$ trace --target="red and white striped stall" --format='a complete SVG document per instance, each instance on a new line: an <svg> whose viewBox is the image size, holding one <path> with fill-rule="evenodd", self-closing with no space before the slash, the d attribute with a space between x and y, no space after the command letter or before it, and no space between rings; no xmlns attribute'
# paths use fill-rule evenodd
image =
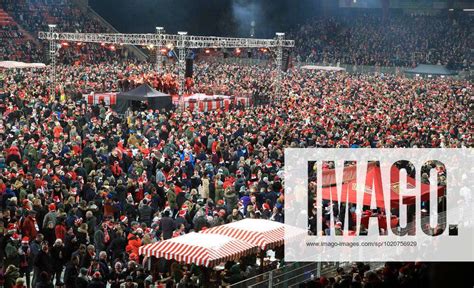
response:
<svg viewBox="0 0 474 288"><path fill-rule="evenodd" d="M169 260L173 259L179 262L183 262L187 264L194 264L207 267L213 267L223 262L234 260L239 258L256 252L257 248L253 245L224 235L195 233L194 232L174 238L146 245L139 248L139 254L144 255L148 257L153 256L157 258L164 258Z"/></svg>
<svg viewBox="0 0 474 288"><path fill-rule="evenodd" d="M271 249L283 245L286 240L299 239L308 235L308 231L306 230L283 224L279 222L261 219L251 219L247 218L242 220L204 230L200 233L209 234L215 234L228 236L251 244L257 246L262 250Z"/></svg>
<svg viewBox="0 0 474 288"><path fill-rule="evenodd" d="M99 93L83 94L83 98L86 99L88 104L91 105L99 104L103 101L108 106L115 105L116 103L116 97L117 93L115 92L110 92L108 93Z"/></svg>
<svg viewBox="0 0 474 288"><path fill-rule="evenodd" d="M224 95L216 95L196 94L192 94L194 95L185 96L184 101L184 105L185 109L192 111L206 112L210 111L219 110L223 110L228 111L231 105L236 105L239 103L245 107L250 106L250 102L249 98L243 97L235 97Z"/></svg>

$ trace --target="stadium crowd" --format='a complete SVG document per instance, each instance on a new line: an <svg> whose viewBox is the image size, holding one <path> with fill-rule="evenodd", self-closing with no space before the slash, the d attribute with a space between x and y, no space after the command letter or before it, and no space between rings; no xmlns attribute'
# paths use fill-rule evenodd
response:
<svg viewBox="0 0 474 288"><path fill-rule="evenodd" d="M372 76L293 69L284 75L280 96L269 105L201 113L175 109L168 111L131 111L126 115L119 115L105 104L89 105L81 98L84 93L128 90L143 82L172 95L177 91L176 72L173 64L167 66L165 72L156 74L152 65L130 61L120 47L68 44L59 49L63 65L58 66L58 81L53 100L49 96L48 70L3 71L0 88L0 212L0 282L5 288L65 286L95 288L110 287L191 287L203 282L209 275L197 267L168 262L157 266L150 272L145 259L137 253L140 246L245 218L260 218L284 222L283 150L289 147L472 147L470 107L473 87L469 81L442 78L430 79L411 79L400 76ZM409 19L394 17L383 25L377 17L357 18L348 20L351 25L331 19L304 25L296 34L298 55L306 60L375 65L409 65L413 63L409 51L422 49L422 58L433 62L470 64L464 58L468 47L464 23L446 27L444 20L435 25L422 17ZM273 89L273 70L268 66L243 66L207 61L196 63L194 81L187 83L187 91L250 97L256 93L270 94ZM44 25L52 20L60 25L59 30L99 32L103 27L64 1L2 1L3 8L32 33L48 28ZM424 281L425 264L387 265L383 270L373 271L362 265L352 268L349 274L342 271L333 279L321 278L314 282L321 287L347 287L348 280L355 287L398 287L413 287ZM228 264L222 272L211 274L212 286L238 281L258 273L252 260ZM25 47L3 40L0 46L3 57L9 57ZM30 46L23 54L39 60L40 54ZM12 28L1 35L3 39L10 39L19 32ZM427 47L435 49L427 59ZM409 29L401 29L402 21ZM423 29L426 39L420 36Z"/></svg>
<svg viewBox="0 0 474 288"><path fill-rule="evenodd" d="M90 14L73 4L73 1L65 0L54 1L42 0L6 0L1 2L1 7L18 23L32 35L32 37L37 37L39 31L49 31L48 24L57 24L56 31L75 32L88 32L92 33L105 32L111 32L110 29ZM69 43L58 43L64 48L70 49L59 49L59 61L69 64L80 62L82 63L98 61L110 61L129 58L127 50L120 46L114 47L97 44L93 44L83 45L75 43L73 47L69 47ZM8 55L14 55L18 51L22 52L16 60L21 61L36 62L45 61L46 53L35 53L43 50L49 46L46 40L37 44L30 41L17 41L13 44L11 39L0 42L0 47L6 51L2 55L2 59L13 60ZM23 35L18 35L18 38L25 40Z"/></svg>
<svg viewBox="0 0 474 288"><path fill-rule="evenodd" d="M445 15L439 16L411 16L403 14L393 14L388 17L364 11L357 13L352 10L350 15L313 19L289 36L289 39L296 39L295 53L301 61L340 64L391 66L415 66L421 63L447 65L451 68L460 69L468 69L472 64L473 60L469 52L473 48L470 33L470 28L473 24L471 17L464 17L450 18Z"/></svg>
<svg viewBox="0 0 474 288"><path fill-rule="evenodd" d="M41 51L36 48L34 43L29 39L27 39L16 23L17 22L10 22L0 23L0 59L4 60L19 61L33 62L41 57Z"/></svg>
<svg viewBox="0 0 474 288"><path fill-rule="evenodd" d="M412 16L394 12L387 17L365 10L356 13L319 17L311 20L289 34L287 38L296 40L295 57L302 62L380 66L401 66L408 67L423 63L448 65L448 68L469 70L473 62L470 51L473 47L469 30L473 23L471 17L456 16L450 17L444 14L437 16ZM76 32L111 32L108 28L88 13L75 6L68 0L55 1L41 0L30 1L24 0L2 0L2 8L35 37L39 31L48 31L47 23L58 23L57 31ZM128 57L128 51L121 46L74 43L66 43L60 51L60 60L65 63L86 63L92 61L111 61ZM1 41L0 48L3 56L17 54L17 60L44 61L45 53L34 53L36 44L27 40L17 32L11 31L24 40L20 41ZM42 47L47 47L47 42L41 42Z"/></svg>
<svg viewBox="0 0 474 288"><path fill-rule="evenodd" d="M283 149L287 147L463 147L472 145L472 136L469 132L472 122L467 110L472 92L472 83L450 79L417 80L394 76L368 76L339 73L293 70L283 79L282 98L271 105L205 113L178 110L168 111L136 111L123 117L104 105L86 105L84 101L63 97L50 101L47 91L47 71L6 72L4 82L5 92L2 97L0 131L2 156L0 162L1 226L5 233L0 241L6 287L12 287L18 276L32 275L32 279L26 277L28 287L41 287L51 285L50 276L69 287L84 285L84 280L92 279L87 287L98 287L106 282L116 286L125 279L142 287L156 281L189 283L204 275L199 270L174 263L171 270L162 268L150 278L138 250L141 245L249 217L283 222L284 193L282 186ZM209 63L198 64L196 80L204 87L225 83L233 93L272 86L268 68ZM89 66L82 71L72 66L61 66L62 83L78 84L73 79L86 80L72 90L82 87L113 89L122 73L115 65L102 63ZM224 275L215 276L216 281L235 281L251 274L246 265L228 268ZM127 64L130 76L147 69L139 64ZM104 86L102 76L107 77L112 85Z"/></svg>

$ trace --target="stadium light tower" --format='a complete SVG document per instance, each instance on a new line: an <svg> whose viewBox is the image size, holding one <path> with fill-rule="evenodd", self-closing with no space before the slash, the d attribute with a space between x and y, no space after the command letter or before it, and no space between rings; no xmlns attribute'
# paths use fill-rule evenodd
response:
<svg viewBox="0 0 474 288"><path fill-rule="evenodd" d="M162 64L163 60L161 53L161 49L163 46L163 40L161 36L163 33L164 35L164 28L162 27L156 27L157 40L156 47L156 67L157 73L161 73L162 68Z"/></svg>

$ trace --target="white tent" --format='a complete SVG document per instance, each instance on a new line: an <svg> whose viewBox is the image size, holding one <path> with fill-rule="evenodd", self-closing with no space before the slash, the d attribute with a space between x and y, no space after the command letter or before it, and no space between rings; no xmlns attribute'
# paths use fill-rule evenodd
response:
<svg viewBox="0 0 474 288"><path fill-rule="evenodd" d="M47 66L43 63L27 63L15 61L0 61L0 68L11 69L18 69L37 68L44 68Z"/></svg>
<svg viewBox="0 0 474 288"><path fill-rule="evenodd" d="M346 69L342 67L330 66L326 66L310 65L306 65L301 67L303 69L310 70L314 70L331 71L345 71Z"/></svg>

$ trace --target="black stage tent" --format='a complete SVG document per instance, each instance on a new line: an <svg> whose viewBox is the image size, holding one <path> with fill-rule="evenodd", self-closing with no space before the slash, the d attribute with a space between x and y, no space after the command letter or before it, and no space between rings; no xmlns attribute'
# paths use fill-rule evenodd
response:
<svg viewBox="0 0 474 288"><path fill-rule="evenodd" d="M135 89L117 94L116 104L114 108L119 114L124 114L128 108L140 102L144 102L146 101L148 105L148 109L158 110L165 109L170 109L172 106L172 99L170 95L160 92L154 89L147 84L143 84Z"/></svg>

